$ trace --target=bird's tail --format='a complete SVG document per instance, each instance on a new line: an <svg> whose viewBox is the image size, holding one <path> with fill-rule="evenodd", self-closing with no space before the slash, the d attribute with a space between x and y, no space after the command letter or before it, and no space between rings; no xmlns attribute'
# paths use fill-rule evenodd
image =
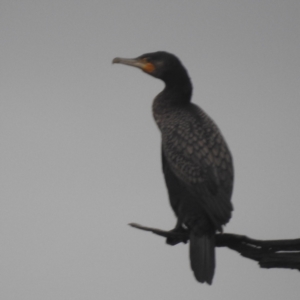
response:
<svg viewBox="0 0 300 300"><path fill-rule="evenodd" d="M192 231L190 234L190 255L191 267L197 280L202 283L206 282L211 285L213 279L215 267L215 238L214 234L201 235L201 236Z"/></svg>

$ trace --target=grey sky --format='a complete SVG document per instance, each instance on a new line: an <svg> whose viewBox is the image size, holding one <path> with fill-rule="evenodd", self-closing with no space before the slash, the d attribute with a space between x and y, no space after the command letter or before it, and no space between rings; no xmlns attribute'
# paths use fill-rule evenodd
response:
<svg viewBox="0 0 300 300"><path fill-rule="evenodd" d="M300 2L267 0L235 1L119 1L56 1L21 1L1 0L0 7L1 70L0 74L1 126L0 293L0 298L5 300L126 299L135 300L176 299L298 299L300 293L299 272L287 270L262 270L254 263L227 249L217 249L217 267L213 286L200 285L195 280L189 266L187 245L166 246L163 239L128 227L127 223L134 222L170 230L176 222L169 204L161 170L160 153L160 137L151 115L152 100L163 87L163 83L132 68L110 64L114 56L135 57L146 52L164 50L177 54L188 70L194 85L193 101L202 107L219 125L233 153L236 177L233 199L235 211L224 231L244 234L261 239L299 238L300 118L299 86L300 60Z"/></svg>

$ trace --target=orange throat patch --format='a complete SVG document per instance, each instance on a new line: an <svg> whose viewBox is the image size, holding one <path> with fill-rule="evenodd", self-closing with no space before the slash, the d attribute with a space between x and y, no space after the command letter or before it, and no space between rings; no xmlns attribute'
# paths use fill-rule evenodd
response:
<svg viewBox="0 0 300 300"><path fill-rule="evenodd" d="M152 73L155 69L155 66L151 63L147 62L149 63L146 63L142 68L142 70L148 73Z"/></svg>

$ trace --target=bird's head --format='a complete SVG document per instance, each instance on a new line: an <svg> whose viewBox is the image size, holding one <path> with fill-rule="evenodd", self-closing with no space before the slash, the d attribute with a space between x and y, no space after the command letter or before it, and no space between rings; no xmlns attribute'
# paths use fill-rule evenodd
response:
<svg viewBox="0 0 300 300"><path fill-rule="evenodd" d="M146 73L152 76L160 79L167 83L173 81L177 81L176 79L180 80L184 76L188 77L186 69L183 66L178 58L174 55L170 53L162 51L157 51L159 52L147 53L142 55L138 57L133 59L121 58L118 57L113 59L113 63L118 63L127 65L139 68Z"/></svg>

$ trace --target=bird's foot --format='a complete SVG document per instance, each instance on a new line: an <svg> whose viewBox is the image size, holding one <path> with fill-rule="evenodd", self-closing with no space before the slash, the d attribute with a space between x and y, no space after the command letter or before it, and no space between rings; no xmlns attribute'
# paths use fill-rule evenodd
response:
<svg viewBox="0 0 300 300"><path fill-rule="evenodd" d="M146 231L149 231L153 233L161 236L166 237L166 243L172 246L182 242L182 243L186 243L189 239L189 232L188 230L181 227L175 227L173 230L167 231L162 230L154 228L144 226L134 223L130 223L129 225L135 228Z"/></svg>
<svg viewBox="0 0 300 300"><path fill-rule="evenodd" d="M170 235L166 238L166 242L168 245L172 245L172 246L182 242L183 243L187 243L189 239L189 234L188 230L180 226L181 227L176 227L168 232Z"/></svg>

